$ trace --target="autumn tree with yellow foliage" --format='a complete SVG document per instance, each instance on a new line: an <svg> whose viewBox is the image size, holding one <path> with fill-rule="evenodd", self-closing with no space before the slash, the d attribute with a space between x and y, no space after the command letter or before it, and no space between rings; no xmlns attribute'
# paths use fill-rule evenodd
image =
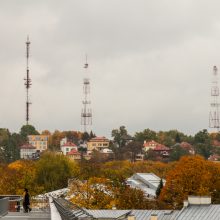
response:
<svg viewBox="0 0 220 220"><path fill-rule="evenodd" d="M76 179L72 180L69 195L71 197L70 201L79 206L89 209L112 209L114 206L118 209L152 209L156 207L156 201L150 201L146 198L141 190L137 189L131 188L124 183L126 182L121 182L121 186L113 183L115 182L105 178L98 178L94 177L84 181L80 181Z"/></svg>
<svg viewBox="0 0 220 220"><path fill-rule="evenodd" d="M37 184L35 180L36 176L36 166L34 162L29 160L19 160L7 165L2 165L0 171L1 169L0 190L0 194L19 195L23 194L24 187L25 188L29 188L31 191L31 195L35 195L39 194L42 190L43 188L38 185Z"/></svg>

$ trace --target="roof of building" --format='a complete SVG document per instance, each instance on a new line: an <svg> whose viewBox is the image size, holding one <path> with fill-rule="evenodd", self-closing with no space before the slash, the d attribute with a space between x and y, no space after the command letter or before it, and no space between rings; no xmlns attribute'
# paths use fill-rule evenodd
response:
<svg viewBox="0 0 220 220"><path fill-rule="evenodd" d="M170 151L170 148L169 148L164 145L160 144L156 146L153 150L154 151Z"/></svg>
<svg viewBox="0 0 220 220"><path fill-rule="evenodd" d="M181 147L188 150L193 149L192 145L190 143L186 142L181 142L180 145Z"/></svg>
<svg viewBox="0 0 220 220"><path fill-rule="evenodd" d="M37 148L32 145L27 143L25 144L21 146L20 145L20 149L35 149Z"/></svg>
<svg viewBox="0 0 220 220"><path fill-rule="evenodd" d="M124 219L129 215L134 215L136 219L137 220L150 220L151 215L157 215L158 219L159 220L168 220L172 219L183 220L214 220L219 219L220 209L220 205L189 205L189 206L180 210L172 211L174 210L93 210L85 209L87 213L89 213L95 219L120 219L118 218Z"/></svg>
<svg viewBox="0 0 220 220"><path fill-rule="evenodd" d="M109 141L106 137L102 136L103 137L95 137L89 140L89 142L101 142L105 141L106 143L106 141L109 142Z"/></svg>
<svg viewBox="0 0 220 220"><path fill-rule="evenodd" d="M151 215L155 215L155 213L158 217L158 220L166 220L171 219L171 215L174 218L178 215L179 211L165 210L93 210L85 209L87 213L89 213L95 219L125 219L130 215L134 215L136 219L137 220L150 220Z"/></svg>
<svg viewBox="0 0 220 220"><path fill-rule="evenodd" d="M72 142L68 142L64 144L63 143L62 147L76 147L76 145Z"/></svg>
<svg viewBox="0 0 220 220"><path fill-rule="evenodd" d="M86 209L86 211L96 219L97 218L115 219L116 219L120 217L124 216L130 213L132 211L130 210L92 210Z"/></svg>
<svg viewBox="0 0 220 220"><path fill-rule="evenodd" d="M135 174L126 180L128 181L126 181L129 186L133 188L137 188L141 189L144 193L154 197L156 196L156 189L157 189L160 182L161 178L152 173L137 173ZM165 180L162 181L165 183Z"/></svg>
<svg viewBox="0 0 220 220"><path fill-rule="evenodd" d="M76 149L72 149L71 151L66 154L68 155L80 155L80 154Z"/></svg>
<svg viewBox="0 0 220 220"><path fill-rule="evenodd" d="M159 143L153 140L149 141L146 142L146 140L143 145L145 147L147 147L159 145Z"/></svg>
<svg viewBox="0 0 220 220"><path fill-rule="evenodd" d="M189 206L183 210L182 210L177 219L180 220L214 220L219 219L220 211L220 205L191 205Z"/></svg>

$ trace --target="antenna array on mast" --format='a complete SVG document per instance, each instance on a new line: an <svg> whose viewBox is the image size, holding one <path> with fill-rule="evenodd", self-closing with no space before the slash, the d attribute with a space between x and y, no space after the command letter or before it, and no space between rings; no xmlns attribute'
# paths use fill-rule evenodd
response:
<svg viewBox="0 0 220 220"><path fill-rule="evenodd" d="M26 78L24 79L25 81L26 94L26 123L28 126L29 122L29 107L31 103L29 99L29 90L32 84L31 85L31 81L29 73L29 60L30 44L29 37L27 37L26 46Z"/></svg>
<svg viewBox="0 0 220 220"><path fill-rule="evenodd" d="M219 95L218 78L218 70L216 66L214 66L213 69L213 76L211 90L211 99L212 97L211 104L211 108L209 116L209 127L212 128L216 129L219 133L220 126L219 113Z"/></svg>
<svg viewBox="0 0 220 220"><path fill-rule="evenodd" d="M82 102L83 106L81 114L81 124L83 127L84 132L88 132L88 127L92 125L92 111L90 106L91 102L90 99L90 79L86 77L86 78L83 79L83 96L84 94L83 100ZM84 67L86 76L88 73L88 68L89 66L87 62L87 55L86 57L86 61Z"/></svg>

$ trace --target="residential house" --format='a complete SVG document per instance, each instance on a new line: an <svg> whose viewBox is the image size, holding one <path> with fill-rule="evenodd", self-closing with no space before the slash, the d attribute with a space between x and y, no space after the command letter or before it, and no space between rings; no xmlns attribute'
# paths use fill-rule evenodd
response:
<svg viewBox="0 0 220 220"><path fill-rule="evenodd" d="M32 159L35 157L36 151L37 153L36 147L35 147L30 144L25 144L21 146L20 147L20 158L23 159Z"/></svg>
<svg viewBox="0 0 220 220"><path fill-rule="evenodd" d="M67 155L70 151L74 150L78 151L78 147L72 142L68 142L64 143L61 147L61 151L63 152L63 155Z"/></svg>
<svg viewBox="0 0 220 220"><path fill-rule="evenodd" d="M37 150L41 152L47 150L48 148L48 144L49 136L47 135L28 135L28 143L35 147Z"/></svg>
<svg viewBox="0 0 220 220"><path fill-rule="evenodd" d="M69 152L68 151L66 155L71 159L76 160L80 160L81 159L81 155L80 152L77 151L79 150L73 149Z"/></svg>
<svg viewBox="0 0 220 220"><path fill-rule="evenodd" d="M146 155L140 153L138 154L136 154L135 157L135 161L143 161L144 160L144 156Z"/></svg>
<svg viewBox="0 0 220 220"><path fill-rule="evenodd" d="M153 150L158 156L167 157L170 155L170 151L172 150L164 145L160 144L156 146Z"/></svg>
<svg viewBox="0 0 220 220"><path fill-rule="evenodd" d="M195 153L195 151L192 145L187 142L181 142L180 145L181 148L187 150L190 154L194 155Z"/></svg>
<svg viewBox="0 0 220 220"><path fill-rule="evenodd" d="M90 139L87 143L87 150L89 151L98 150L96 151L101 151L102 149L109 148L109 145L110 141L105 137L97 137Z"/></svg>
<svg viewBox="0 0 220 220"><path fill-rule="evenodd" d="M153 140L149 141L144 141L143 147L143 151L147 152L149 149L153 149L157 146L160 145L160 144Z"/></svg>
<svg viewBox="0 0 220 220"><path fill-rule="evenodd" d="M73 160L80 160L81 158L82 157L87 160L90 160L91 159L91 155L87 154L88 153L83 153L81 154L78 150L74 149L71 150L71 151L67 153L67 157L68 157Z"/></svg>

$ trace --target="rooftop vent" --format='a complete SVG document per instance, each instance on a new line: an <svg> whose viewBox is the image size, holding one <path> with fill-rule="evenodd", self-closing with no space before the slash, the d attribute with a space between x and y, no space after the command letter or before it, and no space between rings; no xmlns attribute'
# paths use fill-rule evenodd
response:
<svg viewBox="0 0 220 220"><path fill-rule="evenodd" d="M128 215L128 216L127 220L136 220L136 219L135 215Z"/></svg>
<svg viewBox="0 0 220 220"><path fill-rule="evenodd" d="M210 205L211 203L211 197L209 196L188 196L188 201L190 205Z"/></svg>
<svg viewBox="0 0 220 220"><path fill-rule="evenodd" d="M151 214L150 220L158 220L158 218L157 214Z"/></svg>

